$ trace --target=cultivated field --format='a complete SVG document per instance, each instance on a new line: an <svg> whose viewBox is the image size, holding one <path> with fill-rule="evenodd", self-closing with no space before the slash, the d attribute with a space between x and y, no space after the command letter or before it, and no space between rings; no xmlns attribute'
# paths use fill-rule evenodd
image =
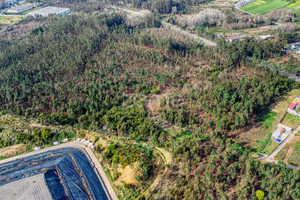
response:
<svg viewBox="0 0 300 200"><path fill-rule="evenodd" d="M296 1L297 2L293 3L290 4L286 7L292 9L294 13L299 14L300 14L300 0L296 0Z"/></svg>
<svg viewBox="0 0 300 200"><path fill-rule="evenodd" d="M278 160L284 161L286 162L300 166L300 136L294 136L293 140L288 143L276 156L275 159Z"/></svg>
<svg viewBox="0 0 300 200"><path fill-rule="evenodd" d="M282 125L283 124L290 127L290 128L294 128L293 129L297 127L298 124L299 126L300 121L300 117L293 115L289 113L287 113L287 114L282 121Z"/></svg>
<svg viewBox="0 0 300 200"><path fill-rule="evenodd" d="M269 12L276 9L281 8L289 4L290 2L291 1L281 0L258 0L254 2L245 6L241 7L240 9L253 14L261 14Z"/></svg>

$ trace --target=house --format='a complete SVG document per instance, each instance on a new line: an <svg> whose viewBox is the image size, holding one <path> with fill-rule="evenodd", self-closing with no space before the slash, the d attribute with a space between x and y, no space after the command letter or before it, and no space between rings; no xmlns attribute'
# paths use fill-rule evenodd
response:
<svg viewBox="0 0 300 200"><path fill-rule="evenodd" d="M4 0L6 6L12 5L17 3L17 0Z"/></svg>
<svg viewBox="0 0 300 200"><path fill-rule="evenodd" d="M289 107L290 108L288 109L295 110L297 105L296 102L292 102Z"/></svg>

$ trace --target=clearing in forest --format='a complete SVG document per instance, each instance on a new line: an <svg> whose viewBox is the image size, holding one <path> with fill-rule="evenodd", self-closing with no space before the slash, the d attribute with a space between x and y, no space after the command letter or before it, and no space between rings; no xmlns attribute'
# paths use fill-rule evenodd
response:
<svg viewBox="0 0 300 200"><path fill-rule="evenodd" d="M269 140L276 127L285 114L287 109L293 100L299 95L300 91L299 89L294 89L281 98L275 105L268 110L268 108L256 117L256 122L257 126L246 127L244 132L240 133L239 136L240 141L248 143L251 147L259 151L265 146L267 141L269 141L269 145L265 151L269 152L276 148L276 142L273 143Z"/></svg>
<svg viewBox="0 0 300 200"><path fill-rule="evenodd" d="M240 8L240 9L250 13L253 14L263 14L271 11L274 10L281 8L291 3L289 2L291 1L283 0L258 0L254 2Z"/></svg>
<svg viewBox="0 0 300 200"><path fill-rule="evenodd" d="M21 16L13 16L9 15L9 16L2 15L1 17L0 15L0 24L9 25L14 24L20 21L23 17Z"/></svg>

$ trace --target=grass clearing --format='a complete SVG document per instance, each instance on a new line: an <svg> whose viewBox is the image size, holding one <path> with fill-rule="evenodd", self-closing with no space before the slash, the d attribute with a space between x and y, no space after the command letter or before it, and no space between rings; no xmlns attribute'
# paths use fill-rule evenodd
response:
<svg viewBox="0 0 300 200"><path fill-rule="evenodd" d="M294 129L295 128L299 125L300 121L300 117L295 115L293 115L289 113L288 112L284 118L281 123Z"/></svg>
<svg viewBox="0 0 300 200"><path fill-rule="evenodd" d="M245 142L246 143L252 148L254 152L259 152L266 144L266 143L270 138L277 125L283 117L286 112L287 109L293 100L300 94L300 90L298 89L294 89L289 92L284 96L275 104L269 109L264 110L260 112L257 116L256 120L256 124L258 124L258 126L254 126L244 132L242 132L239 136L241 142Z"/></svg>
<svg viewBox="0 0 300 200"><path fill-rule="evenodd" d="M287 8L298 9L300 8L299 5L300 7L300 0L296 0L295 3L292 3L287 6Z"/></svg>
<svg viewBox="0 0 300 200"><path fill-rule="evenodd" d="M4 15L0 16L0 24L6 25L10 25L18 22L25 16L7 16Z"/></svg>
<svg viewBox="0 0 300 200"><path fill-rule="evenodd" d="M266 146L262 152L263 153L268 155L272 153L277 147L277 146L280 144L272 140L269 140L268 144Z"/></svg>
<svg viewBox="0 0 300 200"><path fill-rule="evenodd" d="M281 8L290 4L290 1L284 0L258 0L254 2L240 8L240 9L250 13L253 14L263 14L271 11L274 10Z"/></svg>

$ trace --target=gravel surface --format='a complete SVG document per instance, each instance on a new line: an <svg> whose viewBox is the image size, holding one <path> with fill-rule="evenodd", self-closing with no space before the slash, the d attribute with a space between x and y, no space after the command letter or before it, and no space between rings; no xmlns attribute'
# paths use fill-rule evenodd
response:
<svg viewBox="0 0 300 200"><path fill-rule="evenodd" d="M48 200L52 199L51 194L46 184L44 174L39 174L33 176L15 181L2 186L0 186L0 199L3 200Z"/></svg>

